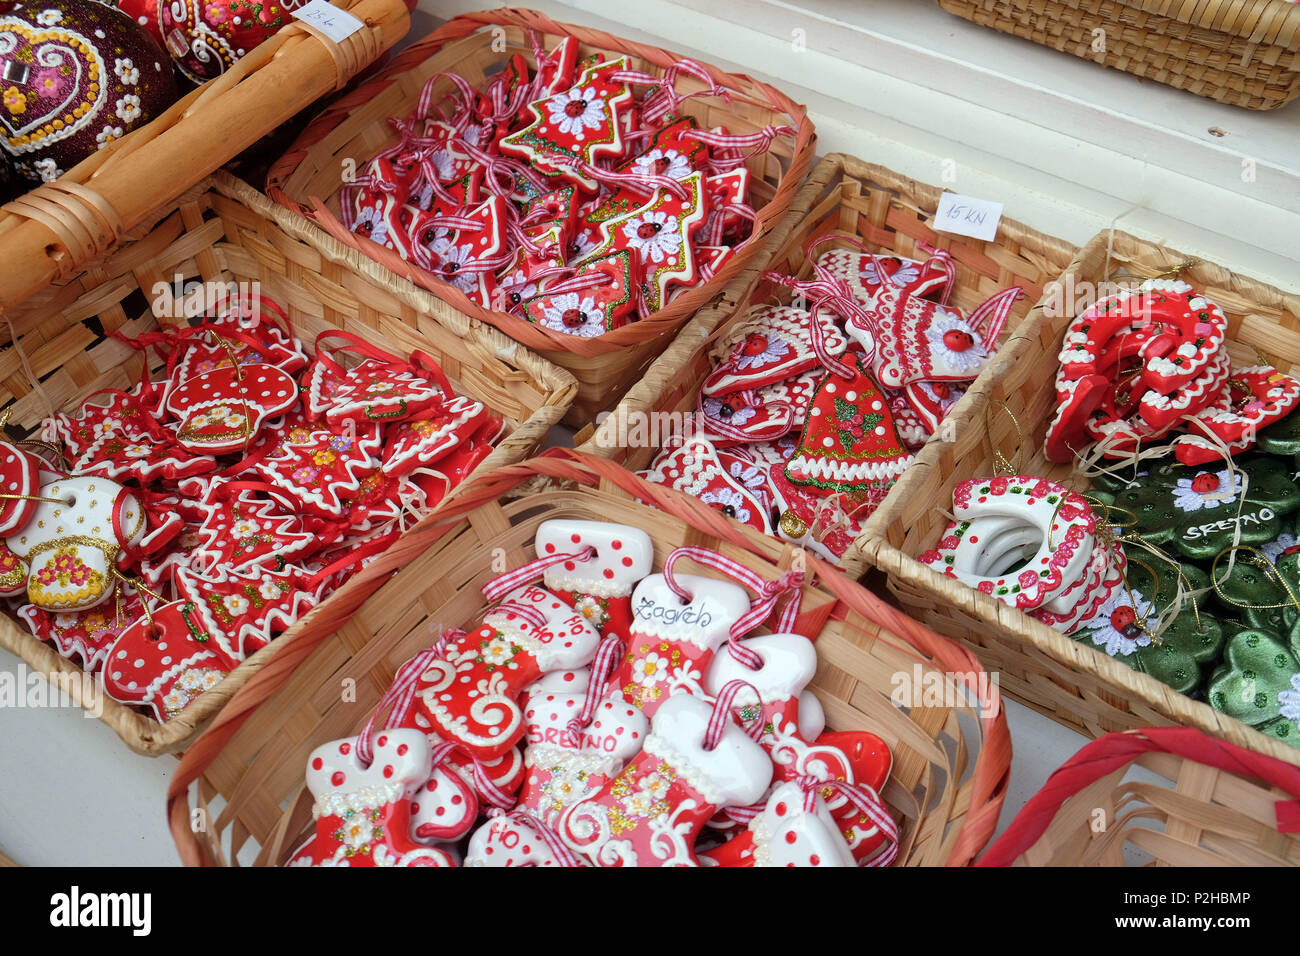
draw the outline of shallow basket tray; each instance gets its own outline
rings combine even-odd
[[[339,220],[338,194],[349,159],[358,170],[381,150],[398,142],[390,117],[405,118],[416,106],[425,81],[438,72],[456,72],[478,89],[516,53],[533,63],[532,33],[549,49],[561,38],[572,36],[580,40],[580,58],[599,52],[630,57],[632,68],[661,76],[680,56],[585,27],[557,23],[534,10],[494,9],[457,17],[402,51],[380,75],[320,114],[268,175],[267,195],[314,221],[349,248],[349,257],[372,258],[442,299],[444,312],[462,314],[491,324],[573,374],[580,384],[568,423],[578,428],[590,422],[599,411],[610,409],[687,320],[759,256],[764,236],[784,217],[797,188],[813,162],[815,137],[804,108],[763,82],[703,65],[717,84],[732,92],[730,103],[713,94],[684,100],[680,112],[694,116],[704,130],[723,124],[732,135],[750,135],[770,126],[791,126],[796,135],[776,138],[767,150],[746,160],[751,174],[751,204],[756,211],[752,237],[710,280],[681,293],[659,313],[588,340],[557,332],[511,314],[483,309],[454,287],[372,241],[347,231]],[[679,93],[695,93],[706,88],[699,78],[683,72],[674,84]],[[448,98],[457,88],[444,79],[437,94]]]
[[[158,215],[154,226],[123,241],[114,252],[41,292],[19,309],[0,317],[0,407],[9,411],[11,438],[38,433],[42,419],[59,411],[74,411],[87,396],[103,388],[129,389],[141,378],[143,354],[111,336],[116,331],[132,337],[157,327],[152,303],[164,302],[180,282],[259,284],[262,293],[285,308],[294,333],[309,349],[320,331],[347,330],[386,350],[403,356],[418,348],[434,357],[459,393],[477,398],[505,420],[506,433],[479,469],[485,472],[533,455],[551,426],[562,417],[576,389],[571,376],[496,332],[454,316],[434,317],[431,297],[389,277],[371,263],[369,273],[329,263],[314,249],[292,235],[293,217],[242,182],[219,172]],[[102,718],[132,750],[151,756],[185,747],[243,683],[283,649],[307,620],[329,608],[329,598],[286,633],[249,658],[172,720],[161,723],[98,692],[82,702],[82,682],[56,677],[84,707],[102,703]],[[25,625],[7,612],[0,616],[0,646],[20,656],[32,669],[51,675],[81,675],[81,668],[32,635]]]
[[[1300,769],[1187,728],[1150,728],[1122,734],[1110,734],[1088,744],[1054,773],[980,859],[979,866],[1120,866],[1128,864],[1207,867],[1300,865]]]
[[[613,521],[643,527],[654,540],[656,570],[672,549],[684,545],[713,548],[773,581],[790,569],[800,553],[782,543],[743,531],[694,499],[644,483],[607,460],[555,448],[542,457],[478,479],[454,502],[409,534],[339,591],[331,620],[312,629],[250,679],[203,736],[186,752],[168,790],[169,817],[181,857],[185,863],[283,865],[311,826],[311,799],[303,780],[308,754],[323,742],[357,733],[403,663],[435,641],[442,628],[472,623],[486,608],[480,589],[503,565],[513,567],[533,558],[532,543],[539,523],[552,518]],[[1011,746],[995,685],[983,681],[977,660],[820,562],[808,559],[817,581],[805,588],[796,630],[815,636],[820,662],[812,687],[825,707],[829,729],[872,731],[885,739],[895,754],[891,779],[881,795],[900,821],[900,862],[914,865],[967,864],[990,838],[1005,794]],[[896,676],[936,672],[962,674],[976,694],[956,704],[901,707],[891,701]],[[544,494],[507,498],[508,491],[540,474],[555,483]],[[369,576],[401,569],[368,598]]]
[[[766,269],[807,279],[812,273],[803,251],[811,239],[837,234],[856,237],[878,253],[925,259],[918,241],[950,252],[957,266],[957,278],[950,302],[969,310],[1004,288],[1021,284],[1026,295],[1014,305],[1001,337],[1005,341],[1041,295],[1045,285],[1067,267],[1077,247],[1004,217],[994,240],[989,242],[934,231],[933,222],[942,190],[844,154],[830,154],[819,163],[797,195],[786,219],[771,236],[758,265],[731,283],[719,305],[699,313],[606,419],[576,436],[582,450],[614,459],[633,471],[647,468],[676,424],[697,412],[699,385],[744,334],[746,314],[752,306],[792,302],[792,291],[761,278]],[[849,548],[838,566],[852,578],[863,576],[869,564],[856,548]],[[846,243],[827,240],[817,251],[851,247]]]
[[[1300,96],[1300,6],[1283,0],[1205,0],[1181,4],[1172,0],[939,0],[939,5],[949,13],[1091,61],[1231,105],[1255,109],[1275,109]]]
[[[1117,231],[1096,236],[1081,251],[1059,283],[998,356],[967,405],[954,409],[953,442],[928,444],[881,509],[870,520],[860,543],[873,562],[888,574],[889,586],[903,607],[932,628],[967,643],[999,678],[1008,695],[1088,736],[1168,724],[1185,725],[1288,762],[1300,763],[1300,752],[1088,646],[1075,641],[1022,612],[919,563],[915,557],[935,545],[946,526],[955,486],[964,479],[995,476],[995,449],[1018,473],[1042,476],[1083,491],[1089,483],[1066,466],[1047,461],[1042,451],[1046,427],[1056,410],[1055,378],[1062,339],[1069,322],[1093,300],[1083,292],[1120,276],[1155,276],[1192,261],[1178,251]],[[1266,361],[1291,375],[1300,374],[1300,298],[1208,262],[1195,262],[1178,276],[1223,308],[1228,320],[1227,348],[1235,368]]]
[[[146,216],[171,203],[196,183],[331,91],[340,89],[409,30],[410,17],[403,0],[335,0],[365,24],[338,44],[302,21],[293,21],[239,60],[230,70],[188,93],[155,119],[86,158],[52,183],[42,184],[0,210],[0,312],[12,309],[56,279],[68,277],[86,263],[107,253],[122,236],[144,223]]]

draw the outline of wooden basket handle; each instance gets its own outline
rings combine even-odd
[[[975,865],[997,867],[1010,865],[1037,842],[1066,801],[1092,783],[1125,766],[1144,754],[1156,752],[1171,754],[1238,775],[1261,779],[1289,793],[1295,800],[1277,802],[1278,833],[1300,833],[1300,767],[1243,748],[1230,742],[1209,736],[1193,728],[1161,727],[1108,734],[1087,744],[1051,775],[1041,790],[1025,805],[1012,823]]]

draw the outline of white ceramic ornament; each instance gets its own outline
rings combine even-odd
[[[377,866],[448,866],[452,861],[443,851],[416,843],[411,836],[410,815],[411,797],[431,776],[431,751],[423,734],[413,728],[374,731],[371,764],[363,766],[358,756],[357,737],[335,740],[311,751],[306,772],[306,784],[315,799],[312,813],[316,823],[316,837],[296,854],[290,865]]]
[[[733,583],[693,575],[675,574],[675,581],[689,593],[690,600],[686,602],[671,590],[662,573],[644,578],[633,592],[631,636],[624,656],[615,670],[610,686],[621,691],[625,699],[651,715],[673,693],[703,694],[701,682],[717,648],[727,639],[731,627],[751,608],[747,591]]]
[[[58,477],[40,486],[38,506],[27,525],[4,540],[9,549],[30,568],[27,586],[29,602],[50,611],[76,611],[96,606],[112,596],[116,581],[113,572],[124,542],[134,545],[146,535],[145,512],[136,498],[117,483],[101,477]],[[122,540],[115,529],[115,513]]]
[[[718,808],[731,805],[749,805],[760,799],[772,780],[772,763],[766,752],[736,724],[728,720],[714,749],[708,749],[706,735],[715,708],[708,701],[686,694],[676,694],[660,706],[652,719],[651,730],[642,752],[595,796],[571,806],[562,816],[557,828],[562,839],[598,866],[699,866],[694,850],[697,834]]]

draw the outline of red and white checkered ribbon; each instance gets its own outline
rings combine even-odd
[[[670,65],[661,77],[641,71],[625,70],[612,73],[610,79],[630,85],[647,85],[655,87],[641,104],[641,115],[648,125],[656,127],[663,125],[661,120],[668,115],[677,112],[681,103],[688,99],[705,96],[716,96],[731,103],[731,91],[718,85],[706,68],[694,60],[682,59]],[[676,91],[676,80],[683,73],[689,73],[706,84],[705,88],[692,93],[681,94]]]
[[[703,741],[703,748],[707,751],[712,751],[718,746],[728,726],[736,716],[733,712],[734,699],[742,691],[747,690],[754,695],[756,702],[761,704],[761,698],[752,684],[738,678],[728,682],[717,695]],[[760,713],[748,721],[736,721],[750,738],[757,742],[762,735],[764,725],[762,720],[760,707]]]
[[[462,97],[450,122],[459,135],[468,127],[474,111],[474,105],[479,101],[479,94],[462,75],[452,72],[441,72],[431,75],[423,86],[417,104],[416,116],[423,119],[444,118],[434,112],[434,103],[435,89],[440,79],[449,79],[456,87]]]
[[[488,816],[493,819],[503,818],[530,828],[542,839],[562,867],[581,867],[587,865],[560,838],[553,829],[526,810],[520,809],[508,812],[502,811],[489,811]]]
[[[354,231],[357,223],[356,217],[354,193],[369,189],[374,192],[385,193],[392,193],[397,191],[397,184],[373,175],[363,175],[341,185],[340,190],[340,210],[343,224],[348,231]],[[345,191],[348,195],[344,196]]]
[[[501,283],[494,292],[492,306],[495,311],[513,311],[524,299],[521,291],[518,302],[510,300],[512,295],[530,285],[538,286],[545,280],[551,278],[572,273],[573,268],[569,266],[554,266],[538,270],[521,280]],[[533,294],[540,294],[540,290]]]
[[[490,256],[482,256],[461,262],[446,260],[439,256],[421,242],[414,242],[412,247],[416,264],[436,277],[450,283],[457,275],[478,275],[495,271],[515,260],[514,250],[506,250]],[[438,217],[428,223],[429,227],[438,228],[441,221],[460,221],[458,217]],[[483,223],[475,222],[481,228]]]
[[[839,358],[830,354],[825,343],[825,333],[818,318],[823,310],[830,309],[845,317],[855,317],[860,323],[873,331],[874,338],[875,321],[862,308],[843,279],[833,276],[821,266],[814,264],[813,268],[818,275],[817,279],[801,280],[773,271],[764,272],[763,278],[774,283],[788,287],[808,299],[812,305],[812,320],[809,324],[810,343],[819,360],[827,370],[841,378],[851,378],[856,374],[853,369]]]
[[[455,754],[463,765],[468,765],[477,791],[491,806],[502,809],[508,809],[514,806],[515,800],[513,796],[500,789],[492,780],[490,776],[479,760],[459,742],[451,741],[441,741],[433,746],[431,754],[431,769],[438,769]]]
[[[890,865],[898,855],[899,834],[897,825],[877,792],[868,785],[833,779],[824,780],[812,775],[797,778],[797,783],[804,794],[804,808],[807,813],[813,813],[821,791],[828,789],[847,799],[876,826],[888,842],[877,854],[859,865],[869,867],[885,867]]]
[[[924,264],[926,268],[938,269],[946,276],[942,294],[938,300],[940,304],[946,305],[956,281],[956,265],[951,255],[945,250],[934,248],[923,240],[918,240],[917,245],[928,257]]]
[[[1024,295],[1020,287],[1013,287],[997,294],[988,299],[969,315],[969,325],[980,334],[987,348],[993,347],[1009,316],[1013,304]]]
[[[548,296],[552,296],[584,291],[593,288],[614,283],[615,277],[606,272],[600,271],[594,271],[549,284],[544,291]]]
[[[746,135],[736,135],[699,130],[688,130],[684,135],[701,141],[710,146],[713,151],[709,164],[710,169],[716,173],[729,171],[743,164],[746,158],[766,151],[777,137],[797,135],[793,127],[769,125],[757,133]],[[722,152],[736,154],[721,157]]]
[[[489,601],[497,601],[516,589],[532,583],[541,578],[547,569],[563,563],[577,564],[588,560],[595,555],[595,549],[589,546],[576,553],[560,553],[542,556],[515,569],[499,576],[482,586],[482,592]]]
[[[610,634],[602,638],[590,668],[588,685],[583,705],[578,716],[569,721],[562,737],[564,745],[578,750],[581,745],[581,734],[593,721],[596,709],[608,690],[615,666],[624,651],[624,644],[616,634]]]
[[[397,672],[392,683],[368,719],[358,738],[356,746],[358,757],[363,767],[369,767],[373,759],[372,737],[377,732],[377,723],[384,729],[403,722],[408,717],[421,676],[441,655],[441,648],[437,645],[421,652],[401,666]]]
[[[514,193],[516,179],[522,179],[539,194],[544,194],[553,190],[553,186],[549,185],[531,166],[500,155],[487,153],[467,141],[461,140],[457,145],[462,152],[485,168],[484,184],[495,194],[508,198]]]
[[[626,187],[650,197],[658,189],[664,189],[680,199],[685,200],[689,195],[688,190],[678,180],[662,175],[614,171],[593,165],[578,157],[568,157],[560,162],[587,178],[615,189]]]
[[[791,632],[799,614],[804,574],[798,571],[788,571],[776,581],[767,581],[754,571],[715,551],[697,547],[680,547],[670,553],[664,564],[663,573],[666,583],[673,594],[685,601],[692,601],[692,595],[674,579],[673,570],[679,560],[686,558],[721,572],[758,594],[758,600],[752,603],[749,611],[733,624],[729,632],[729,649],[733,656],[752,670],[762,667],[762,659],[757,653],[739,644],[739,640],[765,621],[772,612],[782,595],[789,595],[778,621],[778,632]]]
[[[544,614],[537,608],[512,601],[506,601],[496,606],[490,613],[495,614],[505,614],[508,619],[516,616],[521,618],[536,629],[545,628],[548,622]]]

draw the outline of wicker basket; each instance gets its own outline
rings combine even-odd
[[[118,249],[70,279],[45,290],[19,310],[7,314],[1,327],[10,343],[0,350],[0,406],[11,410],[11,425],[31,427],[56,411],[71,408],[101,388],[128,388],[140,377],[142,354],[106,335],[118,330],[133,336],[156,326],[149,300],[156,283],[172,284],[176,275],[208,281],[259,282],[264,293],[286,308],[294,331],[308,346],[323,329],[347,329],[394,353],[405,354],[418,347],[435,358],[458,390],[484,402],[507,422],[507,435],[481,466],[486,471],[533,455],[549,428],[561,418],[577,387],[570,376],[489,328],[473,327],[465,318],[432,318],[432,297],[393,280],[369,262],[370,272],[354,271],[331,264],[292,232],[296,220],[245,184],[220,173],[192,190],[148,231],[124,241]],[[183,748],[253,672],[275,657],[302,624],[330,606],[329,599],[295,627],[250,658],[173,720],[162,723],[104,697],[102,717],[135,752],[152,755]],[[7,614],[0,616],[0,645],[22,657],[35,671],[80,673],[80,668],[31,635],[26,627]]]
[[[606,460],[557,449],[540,458],[478,480],[436,518],[422,524],[336,594],[339,605],[356,609],[350,618],[337,617],[337,633],[321,628],[303,636],[249,681],[203,736],[186,752],[169,788],[168,803],[174,837],[185,863],[283,864],[311,823],[311,798],[302,783],[307,756],[320,742],[358,732],[401,664],[431,642],[430,621],[442,626],[474,620],[485,604],[479,589],[492,575],[492,555],[502,549],[513,566],[530,558],[536,527],[550,517],[616,521],[644,527],[654,540],[657,568],[671,549],[684,544],[714,548],[772,580],[796,559],[792,548],[740,529],[694,499],[644,483]],[[959,727],[958,715],[976,716],[973,706],[897,708],[890,700],[892,674],[918,667],[976,675],[980,669],[974,658],[814,559],[809,560],[821,583],[804,589],[803,610],[795,629],[817,636],[820,665],[813,685],[833,729],[869,729],[887,740],[894,753],[894,770],[882,796],[901,821],[900,860],[910,864],[967,864],[988,841],[1005,794],[1011,746],[995,685],[978,698],[984,715]],[[540,473],[560,482],[543,495],[508,500],[502,496],[519,483]],[[366,601],[367,575],[400,571]],[[356,681],[356,704],[340,702],[339,680]],[[194,820],[205,821],[201,833],[191,828]]]
[[[1300,6],[1283,0],[1208,0],[1179,4],[1166,0],[939,0],[940,7],[958,16],[1088,60],[1228,104],[1255,109],[1274,109],[1300,96]]]
[[[820,162],[796,197],[787,219],[773,232],[757,266],[734,281],[723,294],[723,302],[698,314],[601,426],[578,433],[581,450],[615,459],[631,470],[645,469],[658,452],[660,446],[624,447],[626,438],[637,433],[625,427],[643,415],[695,413],[700,383],[742,335],[742,321],[751,304],[791,302],[792,292],[760,278],[764,268],[805,278],[812,272],[802,252],[810,240],[836,232],[860,238],[874,251],[924,259],[916,244],[921,240],[951,253],[958,267],[952,303],[970,309],[1007,286],[1023,285],[1026,296],[1014,306],[1003,335],[1008,336],[1042,294],[1043,287],[1069,264],[1076,248],[1004,217],[995,240],[988,242],[936,232],[929,226],[943,191],[847,155],[832,154]],[[850,577],[860,577],[868,568],[864,556],[851,548],[839,565]],[[822,248],[837,248],[830,240]]]
[[[339,89],[409,30],[410,17],[403,0],[338,0],[337,4],[367,24],[339,44],[299,21],[289,25],[241,59],[230,71],[189,93],[156,119],[82,161],[53,183],[42,184],[0,210],[0,313],[8,312],[56,279],[68,277],[91,260],[106,253],[127,232],[144,224],[146,216],[172,203],[189,188],[327,93]]]
[[[1047,425],[1056,408],[1054,381],[1062,335],[1076,312],[1069,283],[1096,283],[1119,274],[1153,276],[1187,263],[1185,255],[1119,232],[1097,236],[1081,251],[1062,280],[1064,308],[1049,315],[1039,306],[997,358],[972,401],[956,411],[954,443],[929,445],[869,523],[860,544],[889,578],[890,586],[904,607],[937,631],[966,641],[999,677],[1008,695],[1089,736],[1171,723],[1189,726],[1286,761],[1300,764],[1300,753],[1124,664],[916,561],[915,556],[933,546],[941,535],[956,484],[965,479],[994,474],[994,448],[1012,462],[1019,473],[1041,475],[1083,491],[1087,480],[1071,474],[1070,466],[1047,462],[1041,449]],[[1300,298],[1209,263],[1199,262],[1181,272],[1181,277],[1222,307],[1229,320],[1228,351],[1236,368],[1259,363],[1259,349],[1274,366],[1293,375],[1300,373]]]
[[[981,858],[978,866],[1125,866],[1125,849],[1148,855],[1157,866],[1300,866],[1300,769],[1185,728],[1152,728],[1124,734],[1110,734],[1088,744],[1055,772]],[[1129,769],[1141,766],[1147,773],[1127,779]]]
[[[489,323],[575,375],[580,389],[568,423],[580,428],[616,402],[692,314],[712,300],[734,276],[756,261],[764,237],[783,217],[815,154],[813,128],[803,108],[776,90],[754,79],[705,67],[718,84],[733,92],[729,103],[714,95],[687,99],[681,109],[699,119],[702,129],[724,124],[732,134],[748,135],[771,125],[795,127],[795,138],[777,137],[768,152],[750,158],[751,203],[757,212],[751,240],[732,256],[714,278],[680,294],[671,304],[649,317],[589,340],[559,333],[510,314],[485,310],[452,286],[368,239],[347,231],[338,220],[337,194],[341,185],[345,158],[360,164],[397,140],[388,118],[406,116],[416,105],[424,82],[436,72],[457,72],[479,89],[493,69],[519,53],[532,63],[531,31],[541,36],[548,47],[567,35],[580,39],[580,57],[596,52],[630,56],[632,68],[659,74],[681,57],[666,51],[630,42],[594,29],[560,24],[535,11],[498,9],[457,17],[400,53],[378,78],[337,102],[316,119],[268,176],[267,194],[311,219],[352,249],[353,258],[370,257],[442,298],[444,313],[461,313]],[[675,86],[689,94],[705,88],[698,78],[684,73]],[[446,80],[444,96],[456,89]]]

